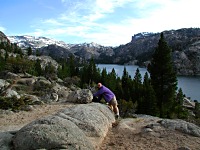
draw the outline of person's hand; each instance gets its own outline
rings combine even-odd
[[[93,96],[93,98],[92,102],[98,102],[99,103],[100,102],[96,96]]]

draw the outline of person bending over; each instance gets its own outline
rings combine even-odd
[[[112,110],[114,111],[116,119],[117,118],[119,118],[119,110],[117,104],[118,106],[118,102],[117,102],[115,94],[108,88],[105,86],[101,84],[103,83],[98,83],[97,86],[98,90],[94,95],[93,93],[93,97],[98,97],[98,101],[100,101],[102,98],[103,97],[108,104],[111,109]]]

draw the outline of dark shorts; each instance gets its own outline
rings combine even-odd
[[[113,106],[118,105],[118,103],[116,99],[116,97],[114,97],[110,100],[109,104]]]

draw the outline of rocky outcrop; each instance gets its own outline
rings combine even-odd
[[[53,57],[47,56],[38,56],[32,55],[28,57],[28,59],[36,61],[36,60],[40,60],[41,61],[40,65],[41,63],[41,68],[44,69],[45,69],[45,67],[49,65],[49,62],[53,67],[54,65],[55,69],[57,69],[59,65],[54,59],[51,58]]]
[[[164,119],[156,117],[145,115],[135,115],[138,117],[135,119],[124,119],[120,122],[118,126],[119,130],[125,130],[127,129],[135,133],[135,132],[140,133],[148,132],[152,132],[152,134],[157,133],[160,131],[167,129],[171,130],[172,131],[177,131],[194,136],[199,137],[200,137],[200,127],[192,123],[187,122],[179,119],[175,120],[176,119]]]
[[[0,76],[2,77],[2,78],[15,80],[20,79],[20,76],[14,73],[10,72],[6,72]]]
[[[176,68],[178,75],[200,75],[200,45],[200,41],[198,41],[194,43],[186,49],[182,51],[177,51],[173,52],[173,58],[174,64]]]
[[[3,94],[4,97],[10,97],[8,98],[12,97],[15,97],[19,99],[21,96],[20,97],[19,93],[16,92],[16,91],[9,88],[10,89],[6,89]]]
[[[82,43],[84,44],[79,44],[75,45],[70,48],[70,52],[71,50],[75,55],[87,60],[92,58],[99,59],[101,55],[109,56],[113,56],[114,55],[114,51],[112,50],[115,48],[103,46],[93,43]]]
[[[12,145],[11,147],[12,143],[13,134],[12,134],[8,132],[1,132],[0,135],[0,149],[3,150],[8,150],[12,149]]]
[[[188,58],[186,54],[184,53],[186,52],[182,52],[176,51],[173,53],[174,64],[176,67],[177,72],[180,76],[181,74],[184,75],[193,75],[194,73],[192,65],[193,65],[189,59]]]
[[[189,99],[185,97],[184,96],[183,102],[183,106],[189,109],[195,109],[195,102],[194,102]]]
[[[17,80],[17,84],[21,85],[32,86],[35,84],[36,80],[37,79],[33,77],[31,78],[21,78]]]
[[[55,81],[50,81],[48,80],[44,77],[38,77],[26,75],[16,74],[8,72],[6,74],[6,71],[2,77],[4,76],[5,80],[4,79],[0,79],[0,92],[1,96],[5,97],[9,97],[16,96],[16,98],[23,98],[24,100],[28,100],[30,101],[30,105],[33,104],[33,105],[38,104],[48,103],[60,101],[61,102],[65,102],[68,96],[72,91],[71,89],[65,86],[61,85]],[[79,98],[79,102],[77,101],[78,103],[82,103],[82,102]],[[91,95],[87,95],[91,100]],[[88,98],[87,102],[92,102]],[[86,99],[82,101],[85,103]],[[73,96],[72,98],[71,96],[72,100],[73,102]]]
[[[7,80],[0,79],[0,96],[7,97],[7,98],[14,97],[14,96],[19,99],[21,97],[19,93],[12,89],[12,88],[15,83],[14,81],[12,84],[11,84],[6,81]]]
[[[71,91],[72,90],[67,87],[61,85],[57,83],[55,83],[55,84],[52,89],[53,89],[54,93],[56,93],[58,96],[58,100],[61,101],[66,101],[66,100],[68,96],[71,92]]]
[[[5,88],[6,87],[10,85],[6,80],[2,79],[0,79],[0,91],[4,90]]]
[[[100,144],[115,120],[113,113],[104,105],[97,103],[93,103],[89,104],[82,104],[71,107],[63,110],[53,115],[49,116],[36,120],[20,129],[13,138],[13,144],[16,149],[24,150],[31,149],[82,149],[88,150],[97,149],[99,144]]]
[[[9,43],[10,43],[10,42],[4,33],[0,31],[0,44],[2,42]]]
[[[157,142],[161,140],[170,140],[166,137],[175,135],[174,141],[175,140],[180,141],[180,136],[176,135],[179,134],[187,139],[194,138],[197,142],[200,135],[200,128],[194,124],[181,120],[176,120],[166,119],[145,115],[135,115],[136,118],[129,118],[116,121],[113,114],[106,105],[98,103],[92,103],[88,104],[82,104],[74,105],[70,107],[64,109],[54,114],[36,120],[28,124],[23,127],[18,131],[13,131],[0,133],[0,149],[5,150],[18,149],[22,150],[31,149],[72,149],[76,150],[80,149],[87,150],[99,149],[102,145],[104,139],[108,140],[109,138],[106,137],[108,132],[113,125],[113,131],[115,137],[121,142],[119,139],[125,135],[132,139],[130,140],[127,139],[133,146],[135,142],[137,144],[142,140],[149,140],[152,142],[152,137],[157,137]],[[157,146],[156,141],[155,143],[150,143],[151,149],[155,149]],[[177,148],[181,148],[190,147],[179,144],[177,145],[176,141],[175,142]],[[110,145],[114,148],[120,144]],[[198,142],[194,147],[198,147]],[[113,141],[110,141],[110,144],[113,144]],[[123,148],[123,145],[120,145],[120,148]],[[161,148],[164,145],[160,145]],[[136,139],[132,136],[137,137]]]
[[[109,133],[108,137],[106,137],[101,146],[101,150],[114,149],[125,149],[136,150],[140,149],[149,150],[186,150],[198,150],[200,142],[200,137],[193,134],[186,133],[185,131],[191,131],[195,130],[195,131],[199,132],[200,128],[186,122],[182,122],[181,120],[172,120],[172,121],[177,123],[169,123],[168,120],[162,118],[154,117],[146,115],[137,115],[136,114],[137,118],[129,118],[123,119],[119,122],[115,124],[117,124]],[[179,121],[180,121],[180,124],[185,125],[185,130],[181,130],[182,126],[179,126]]]
[[[67,100],[69,102],[78,103],[82,104],[91,103],[93,98],[93,95],[89,89],[80,89],[75,91],[74,91],[69,94]]]
[[[160,121],[160,124],[166,128],[174,130],[177,130],[182,132],[188,134],[195,136],[200,137],[200,127],[197,126],[197,125],[181,120],[180,120],[164,119]]]

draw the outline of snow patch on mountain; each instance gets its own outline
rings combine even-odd
[[[49,45],[56,45],[62,47],[66,49],[69,49],[74,46],[82,46],[90,48],[99,48],[104,47],[98,44],[93,42],[89,43],[73,44],[66,44],[66,43],[62,41],[58,41],[53,39],[51,39],[44,37],[38,37],[26,35],[23,36],[8,36],[8,40],[9,39],[11,43],[17,43],[18,46],[22,48],[26,48],[31,47],[33,49],[38,49],[43,47],[47,47]]]
[[[49,45],[55,45],[68,49],[74,45],[72,44],[66,44],[66,43],[62,41],[58,41],[53,39],[51,39],[44,37],[38,37],[26,35],[24,36],[8,36],[8,38],[11,42],[12,43],[17,43],[18,46],[22,48],[25,48],[32,47],[30,48],[35,49],[48,46]]]
[[[110,56],[114,55],[114,52],[112,47],[105,47],[96,43],[92,42],[90,43],[70,44],[66,44],[65,42],[47,38],[45,37],[38,37],[26,35],[22,36],[10,36],[8,37],[11,42],[11,43],[15,43],[23,50],[27,49],[29,46],[34,51],[38,50],[39,51],[41,55],[46,55],[50,56],[55,59],[62,58],[67,58],[71,54],[76,55],[74,56],[82,58],[86,60],[87,60],[91,58],[92,57],[96,59],[98,59],[98,58],[101,54],[106,56]]]

